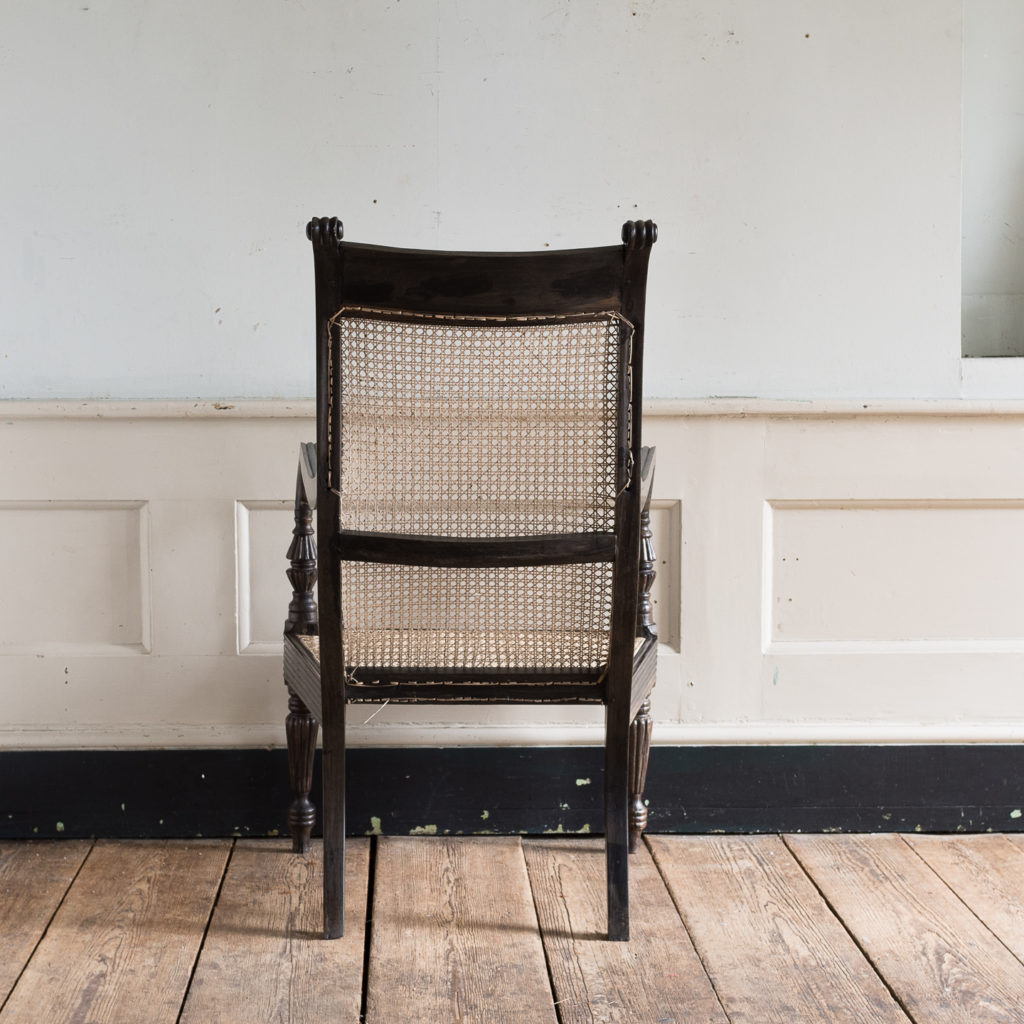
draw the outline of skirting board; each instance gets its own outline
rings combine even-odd
[[[650,831],[670,833],[1024,831],[1024,747],[1016,745],[937,745],[653,747],[647,787]],[[0,838],[89,837],[267,836],[285,834],[289,790],[284,749],[105,750],[0,752]],[[349,794],[347,821],[349,834],[596,834],[602,831],[602,750],[596,747],[454,748],[352,748],[348,754]],[[313,797],[319,803],[319,752]]]

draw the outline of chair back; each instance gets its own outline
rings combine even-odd
[[[315,252],[318,334],[318,468],[321,548],[341,561],[338,582],[344,662],[352,682],[536,679],[542,681],[595,680],[606,670],[613,631],[634,633],[639,526],[638,487],[644,296],[648,255],[656,233],[649,221],[625,225],[622,246],[516,253],[431,252],[345,243],[339,221],[317,219],[308,228]]]

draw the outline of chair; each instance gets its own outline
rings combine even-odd
[[[627,848],[634,848],[647,819],[642,797],[651,733],[649,694],[654,684],[657,643],[649,593],[654,574],[648,514],[655,453],[641,447],[642,360],[647,266],[657,231],[652,221],[625,223],[620,246],[521,253],[423,251],[347,243],[337,218],[314,218],[306,228],[314,253],[317,335],[317,440],[301,447],[289,572],[293,593],[284,640],[284,674],[290,697],[287,730],[293,800],[288,815],[295,851],[306,851],[316,814],[309,798],[318,722],[323,729],[324,937],[340,937],[344,927],[345,717],[348,702],[597,703],[606,705],[605,788],[608,938],[623,941],[629,934]]]

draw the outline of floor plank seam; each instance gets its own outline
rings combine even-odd
[[[529,869],[530,864],[526,863],[527,876],[539,933],[541,937],[541,944],[543,952],[552,1002],[559,1024],[563,1024],[563,1017],[557,993],[549,955],[548,946],[544,936],[544,931],[541,921],[541,916],[532,875]],[[525,860],[525,843],[521,840],[520,848]],[[566,909],[566,916],[569,921],[571,935],[571,920]]]
[[[376,879],[376,868],[378,840],[374,835],[370,840],[367,874],[367,889],[364,928],[364,944],[359,1017],[360,1022],[366,1022],[369,986],[368,984],[370,967],[373,908]]]
[[[828,898],[813,876],[789,842],[786,834],[781,834],[780,838],[795,861],[830,911],[851,939],[866,961],[909,1021],[919,1024],[928,1024],[928,1021],[918,1021],[904,1001],[890,983],[874,959],[862,944],[833,904]]]
[[[217,890],[209,910],[202,937],[198,946],[184,991],[175,1024],[180,1024],[206,943],[208,936],[237,845],[237,839],[233,839],[221,874]]]
[[[725,1018],[731,1024],[732,1019],[726,1008],[720,992],[710,971],[694,936],[687,925],[684,915],[674,896],[673,891],[651,846],[646,831],[642,837],[655,868],[669,898],[697,956],[698,960]]]
[[[914,854],[956,898],[994,939],[1001,945],[1020,963],[1024,966],[1024,961],[988,924],[961,896],[957,891],[931,864],[904,836],[900,835],[901,840]]]
[[[18,986],[18,985],[48,933],[53,922],[66,900],[68,895],[92,854],[96,846],[96,840],[92,839],[89,848],[65,889],[33,948],[23,965],[5,998],[0,1003],[0,1013],[1,1015]]]

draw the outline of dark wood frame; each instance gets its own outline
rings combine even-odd
[[[648,521],[654,451],[641,446],[641,410],[645,299],[648,259],[658,231],[651,221],[626,222],[620,246],[518,253],[435,252],[346,243],[338,218],[314,218],[306,228],[314,250],[317,336],[317,444],[303,447],[297,484],[294,538],[289,553],[293,590],[285,636],[285,680],[290,693],[287,727],[293,799],[288,816],[296,851],[306,850],[315,816],[309,796],[317,729],[322,722],[325,937],[339,937],[344,931],[345,704],[386,698],[438,703],[456,700],[478,703],[594,702],[606,707],[605,816],[609,939],[629,938],[628,850],[635,847],[646,820],[643,792],[651,734],[649,693],[654,684],[657,640],[649,599],[655,564]],[[618,479],[614,533],[495,539],[424,538],[340,530],[338,482],[340,475],[340,416],[328,416],[332,394],[340,394],[340,359],[332,358],[331,318],[345,307],[366,307],[398,313],[467,316],[559,316],[601,313],[618,315],[632,326],[632,349],[623,346],[617,449]],[[344,672],[340,572],[341,558],[429,565],[501,566],[601,560],[612,562],[612,615],[609,659],[604,674],[570,673],[538,690],[524,670],[487,671],[487,687],[461,688],[446,669],[446,683],[432,682],[430,674],[388,672],[378,688],[348,683]],[[319,665],[297,637],[319,631]],[[319,550],[314,543],[311,508],[315,507]],[[311,593],[317,585],[319,614]],[[479,670],[466,675],[484,682]]]

